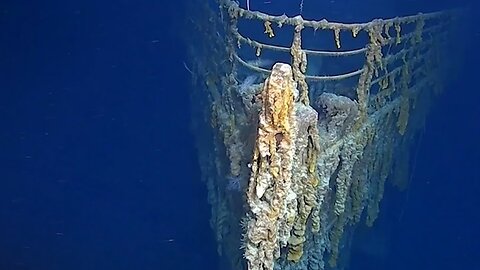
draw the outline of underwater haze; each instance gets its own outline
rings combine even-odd
[[[0,270],[188,270],[198,269],[221,270],[215,234],[210,225],[211,210],[208,201],[207,188],[201,179],[195,135],[192,128],[191,92],[192,84],[187,51],[185,22],[196,16],[188,13],[186,6],[198,1],[159,1],[147,0],[91,1],[57,0],[47,1],[3,0],[0,4]],[[373,230],[359,230],[355,236],[348,270],[480,269],[480,164],[480,90],[478,85],[480,30],[477,26],[480,5],[477,1],[429,0],[304,0],[303,15],[307,18],[354,22],[455,8],[464,9],[456,39],[458,51],[450,51],[449,57],[459,63],[458,74],[452,74],[442,94],[434,101],[421,136],[413,145],[415,155],[410,184],[406,192],[391,192],[382,202],[378,223]],[[300,0],[249,0],[250,8],[275,14],[298,15]],[[314,5],[326,11],[323,15],[308,11]]]

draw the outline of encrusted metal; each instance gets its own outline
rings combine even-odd
[[[219,253],[224,259],[222,269],[270,270],[275,269],[342,269],[354,228],[362,223],[372,226],[379,213],[379,206],[384,194],[384,185],[387,180],[404,189],[408,182],[409,147],[415,134],[423,127],[428,108],[435,95],[439,93],[446,77],[444,60],[450,27],[456,12],[446,11],[352,24],[305,20],[301,17],[276,16],[243,9],[233,0],[217,0],[215,6],[199,1],[190,14],[202,14],[193,18],[189,29],[191,61],[186,64],[193,77],[192,101],[193,121],[203,178],[208,190],[208,200],[212,207],[211,226],[215,232]],[[326,49],[316,48],[321,42]],[[317,35],[323,38],[319,43]]]

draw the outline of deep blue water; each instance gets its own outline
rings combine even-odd
[[[121,0],[117,1],[42,1],[4,0],[0,5],[0,270],[30,269],[34,270],[133,269],[217,269],[216,245],[209,224],[210,209],[207,203],[206,189],[201,180],[192,133],[190,129],[189,76],[183,65],[187,57],[178,22],[185,19],[183,2]],[[464,51],[452,52],[452,58],[468,53],[459,78],[452,79],[430,113],[419,148],[412,182],[405,203],[397,208],[400,213],[385,214],[384,219],[391,218],[395,221],[388,238],[389,251],[380,262],[367,258],[353,256],[352,270],[375,269],[480,269],[480,216],[478,211],[480,188],[480,94],[477,81],[478,74],[480,31],[474,27],[466,30]],[[368,17],[376,13],[400,15],[452,6],[456,2],[424,1],[390,1],[369,1],[370,5],[361,5],[356,1],[336,1],[331,8],[356,10],[350,16]],[[348,16],[332,9],[330,16]]]

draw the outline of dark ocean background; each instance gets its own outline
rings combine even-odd
[[[190,128],[190,78],[182,63],[189,61],[183,36],[187,33],[180,27],[185,20],[199,14],[185,14],[187,1],[89,1],[58,0],[46,1],[1,0],[0,9],[0,270],[106,270],[151,270],[218,269],[215,238],[209,224],[210,210],[205,186],[201,181],[193,134]],[[476,2],[403,0],[331,1],[305,0],[305,7],[315,1],[328,7],[321,16],[336,20],[367,19],[431,11],[458,6],[467,7],[458,41],[463,49],[449,53],[452,59],[461,59],[460,76],[452,76],[443,94],[435,101],[420,141],[415,143],[416,159],[411,184],[400,205],[392,206],[395,211],[380,212],[379,229],[366,236],[382,240],[366,248],[373,254],[353,253],[351,270],[399,269],[480,269],[480,91],[478,84],[480,32]],[[251,0],[252,6],[256,2],[265,10],[278,8],[283,0],[271,0],[271,4]],[[298,3],[287,5],[295,10]]]

